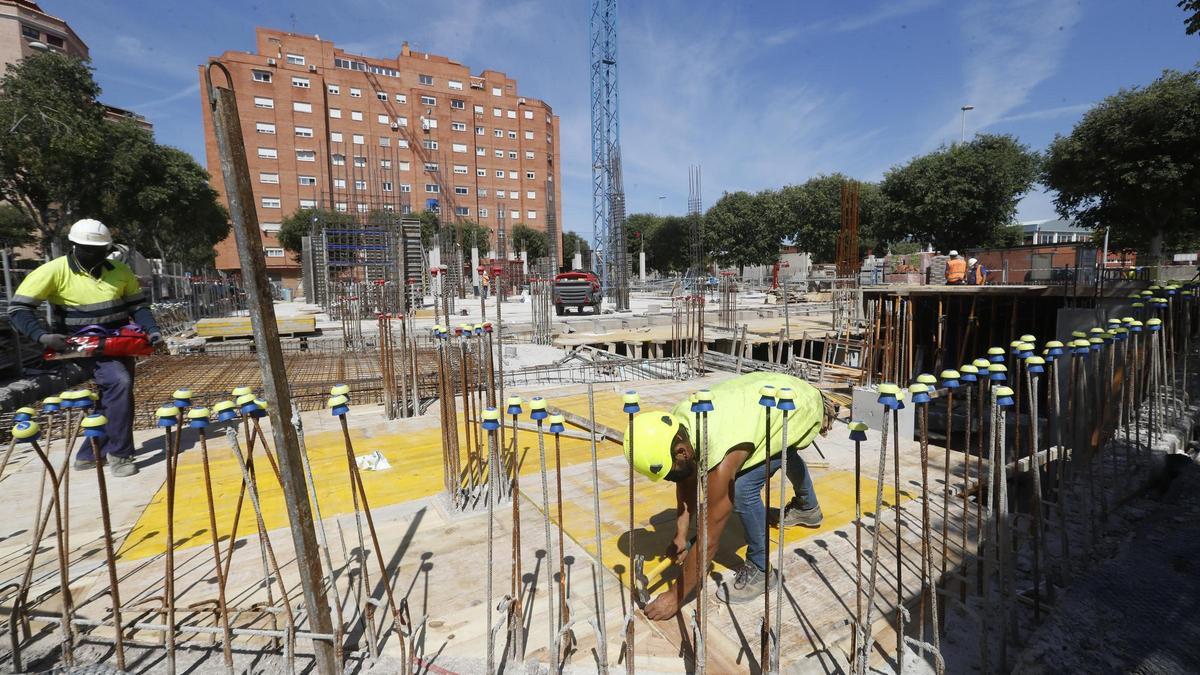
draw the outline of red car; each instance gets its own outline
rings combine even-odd
[[[554,279],[553,299],[556,315],[560,316],[564,315],[568,307],[577,308],[581,314],[583,309],[588,306],[592,307],[594,314],[600,314],[602,298],[600,282],[597,276],[590,272],[576,271],[557,274]]]

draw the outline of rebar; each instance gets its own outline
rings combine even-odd
[[[89,439],[93,454],[96,459],[95,466],[100,507],[104,537],[104,546],[109,583],[110,605],[115,627],[115,654],[117,669],[122,671],[126,669],[124,646],[124,631],[122,619],[118,577],[116,569],[114,543],[113,545],[112,527],[103,464],[100,460],[100,448],[95,436],[90,436]],[[169,661],[172,669],[174,661]],[[173,660],[173,652],[169,656]],[[10,620],[16,620],[14,615]]]
[[[600,494],[599,486],[596,435],[594,431],[589,433],[593,502],[594,526],[594,536],[596,555],[596,565],[593,570],[597,585],[596,610],[598,633],[597,653],[600,675],[608,675],[607,637],[606,633],[605,586],[604,580],[606,572],[603,559]],[[596,429],[594,385],[589,383],[587,387],[590,429]]]

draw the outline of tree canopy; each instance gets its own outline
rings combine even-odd
[[[771,264],[778,259],[780,234],[776,228],[778,217],[767,212],[763,205],[771,203],[744,191],[725,193],[704,215],[704,247],[715,261],[722,266],[735,266],[742,270],[746,266]]]
[[[543,231],[534,229],[522,223],[517,223],[510,229],[509,240],[513,252],[526,251],[528,260],[533,261],[548,255],[547,234]]]
[[[833,262],[836,255],[837,240],[841,227],[841,196],[843,186],[851,179],[840,173],[815,176],[801,185],[786,186],[764,197],[775,201],[767,212],[777,221],[773,227],[801,249],[810,253],[814,262],[822,263]],[[859,182],[859,238],[869,247],[883,215],[883,200],[877,185],[867,182]]]
[[[881,185],[881,191],[886,201],[884,218],[879,231],[880,238],[893,242],[908,238],[933,245],[936,249],[945,250],[974,246],[993,239],[999,230],[1013,221],[1019,199],[1031,188],[1038,176],[1039,156],[1011,136],[981,134],[968,142],[955,144],[918,157],[887,172]]]
[[[590,247],[586,239],[574,232],[565,232],[562,236],[562,251],[564,264],[569,267],[573,264],[573,258],[576,253],[581,253],[585,259],[589,250],[590,252]]]
[[[1149,247],[1152,256],[1160,255],[1163,247],[1174,250],[1200,241],[1197,219],[1200,202],[1200,80],[1200,71],[1187,72],[1167,71],[1146,87],[1124,89],[1100,102],[1084,115],[1068,136],[1057,136],[1050,146],[1043,170],[1043,182],[1058,193],[1054,203],[1061,216],[1075,219],[1079,225],[1098,230],[1110,227],[1110,247]]]
[[[1200,31],[1200,0],[1179,0],[1177,6],[1182,9],[1188,14],[1185,20],[1185,30],[1188,35],[1193,35]]]

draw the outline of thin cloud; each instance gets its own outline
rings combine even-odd
[[[1094,107],[1094,103],[1083,103],[1036,110],[1002,117],[991,122],[988,126],[996,126],[1002,124],[1020,121],[1054,119],[1062,117],[1078,115]]]
[[[142,110],[154,108],[185,98],[193,98],[199,90],[199,84],[196,82],[165,97],[160,98],[136,104],[133,108],[135,110]]]
[[[822,20],[770,33],[761,39],[762,44],[769,47],[780,46],[791,42],[802,36],[824,33],[840,33],[853,32],[926,10],[940,3],[940,0],[904,0],[885,3],[873,10],[834,20]]]

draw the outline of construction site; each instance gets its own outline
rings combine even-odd
[[[319,212],[303,238],[299,291],[284,293],[269,273],[241,116],[252,114],[225,63],[202,66],[202,93],[241,270],[235,276],[175,278],[170,300],[149,303],[163,341],[129,368],[134,478],[100,456],[111,414],[101,379],[13,336],[12,361],[29,371],[4,381],[0,411],[0,504],[9,515],[0,531],[0,671],[25,673],[396,673],[401,675],[499,673],[919,673],[1200,672],[1200,464],[1200,287],[1193,264],[1113,264],[1107,241],[1072,243],[1069,265],[1045,252],[1003,258],[988,282],[964,283],[966,261],[928,249],[901,256],[862,255],[860,183],[842,181],[834,261],[815,265],[799,240],[771,266],[715,265],[704,247],[702,170],[690,166],[685,272],[647,275],[645,255],[630,247],[617,100],[616,1],[591,0],[591,249],[564,256],[553,178],[544,182],[546,255],[518,251],[502,204],[489,251],[470,240],[435,155],[423,156],[443,215],[431,230],[401,196],[350,212]],[[644,447],[659,419],[672,429],[660,447]],[[10,308],[24,296],[12,289],[6,251],[4,271]],[[419,149],[422,131],[392,128]],[[322,204],[347,197],[313,191]],[[728,405],[736,389],[749,404]]]

